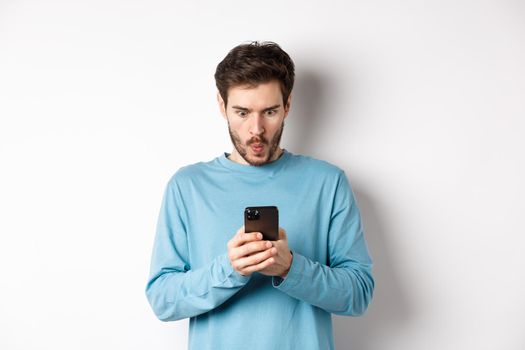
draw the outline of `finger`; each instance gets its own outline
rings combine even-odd
[[[238,269],[243,270],[248,267],[253,265],[257,265],[263,261],[268,259],[272,257],[276,254],[276,250],[275,248],[271,248],[243,258],[241,258],[236,261],[236,265]]]
[[[245,228],[243,224],[236,232],[234,236],[228,241],[227,246],[228,248],[232,248],[236,246],[236,240],[244,234]]]
[[[256,242],[251,242],[247,243],[240,247],[239,248],[239,253],[241,254],[240,258],[241,257],[252,255],[261,251],[272,248],[273,244],[269,241],[254,241]]]
[[[239,236],[245,233],[245,226],[243,225],[237,230],[236,235],[237,236]]]
[[[258,232],[248,233],[244,233],[244,229],[242,228],[237,231],[237,232],[234,237],[232,237],[228,243],[228,247],[230,248],[234,248],[239,247],[246,243],[247,242],[254,241],[262,239],[262,235]]]
[[[238,247],[243,245],[249,242],[262,240],[263,236],[260,232],[252,232],[250,233],[245,233],[241,235],[235,239],[235,247]]]
[[[230,251],[230,256],[231,260],[236,260],[267,249],[271,248],[272,246],[271,242],[267,241],[258,241],[254,242],[250,242],[236,248],[233,248],[231,252]]]
[[[242,271],[244,273],[249,274],[255,272],[260,271],[274,264],[275,262],[275,257],[271,257],[257,264],[245,267]]]

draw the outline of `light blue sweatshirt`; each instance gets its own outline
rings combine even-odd
[[[197,350],[320,349],[334,349],[331,314],[357,316],[364,313],[372,297],[374,282],[371,272],[372,264],[363,233],[359,210],[344,171],[329,163],[306,156],[296,155],[285,150],[279,159],[263,166],[244,165],[228,160],[228,152],[208,162],[202,162],[183,167],[177,171],[167,184],[158,221],[146,294],[152,309],[160,320],[169,321],[190,318],[189,348]],[[292,265],[285,279],[255,273],[243,277],[232,268],[227,253],[227,243],[243,224],[245,206],[277,206],[279,211],[279,226],[285,229],[293,256]]]

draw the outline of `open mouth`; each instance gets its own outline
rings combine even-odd
[[[263,151],[264,149],[264,144],[260,143],[254,144],[256,143],[252,144],[251,145],[252,150],[256,153],[259,153]]]

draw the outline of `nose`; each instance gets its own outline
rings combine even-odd
[[[254,115],[251,122],[250,129],[250,133],[253,135],[260,135],[264,133],[265,129],[264,130],[263,120],[264,120],[262,116],[258,115]]]

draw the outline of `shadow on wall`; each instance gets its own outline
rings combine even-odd
[[[287,119],[286,125],[292,125],[292,127],[285,127],[285,135],[288,144],[292,145],[293,153],[304,154],[309,154],[308,150],[312,149],[316,143],[316,138],[319,138],[318,131],[321,130],[322,123],[321,122],[323,118],[320,118],[323,112],[323,103],[327,99],[321,94],[326,93],[326,88],[322,83],[327,81],[321,79],[312,71],[308,70],[297,73],[297,78],[292,95],[291,111],[292,117]]]
[[[393,333],[409,321],[411,310],[402,287],[399,282],[398,273],[395,268],[395,261],[390,257],[387,237],[390,236],[381,221],[381,215],[371,198],[361,190],[352,186],[360,209],[366,237],[370,253],[374,263],[373,273],[375,281],[374,297],[365,315],[357,318],[337,316],[334,317],[334,336],[337,349],[376,350],[384,348],[378,340],[384,335]],[[372,347],[373,343],[378,347]]]
[[[378,206],[374,205],[374,199],[363,188],[357,188],[353,182],[352,187],[357,198],[362,218],[369,250],[374,262],[373,272],[376,285],[373,299],[366,314],[360,317],[333,316],[335,345],[337,349],[370,350],[382,342],[376,340],[389,333],[394,332],[408,322],[410,315],[409,305],[399,281],[395,263],[389,253],[388,238],[391,234],[382,223],[382,216]],[[319,148],[323,133],[329,134],[341,125],[331,113],[327,113],[335,101],[328,101],[327,97],[337,99],[342,97],[337,90],[338,78],[317,74],[315,69],[300,72],[294,91],[292,106],[293,113],[300,120],[293,127],[293,134],[289,142],[297,153],[311,155]],[[353,91],[353,87],[346,86],[345,90]],[[348,95],[345,98],[341,103],[348,103]]]

